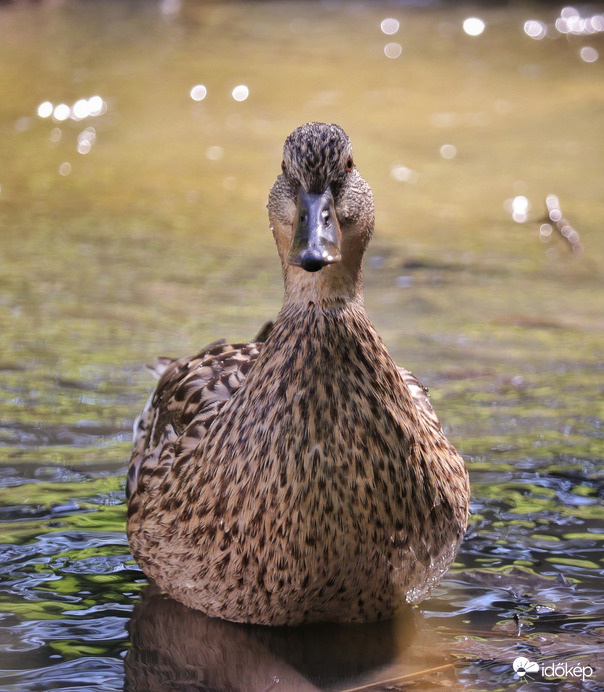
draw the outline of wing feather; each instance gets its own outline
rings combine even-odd
[[[399,372],[410,391],[414,402],[422,420],[431,430],[442,434],[442,428],[439,420],[431,404],[427,388],[409,371],[402,367],[398,367]]]
[[[262,342],[230,345],[222,341],[213,343],[194,356],[180,359],[159,358],[149,369],[159,380],[157,386],[134,425],[134,447],[129,466],[126,491],[127,497],[131,496],[141,482],[151,475],[161,474],[172,465],[173,455],[164,452],[172,447],[188,426],[195,420],[195,439],[184,440],[185,445],[197,444],[221,407],[241,386],[260,353]]]

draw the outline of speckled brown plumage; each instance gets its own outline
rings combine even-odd
[[[132,552],[147,575],[174,598],[191,607],[228,620],[276,625],[324,620],[363,621],[389,617],[407,603],[419,602],[438,583],[453,559],[466,528],[469,497],[468,476],[462,459],[445,437],[423,388],[410,372],[396,366],[366,314],[362,300],[361,259],[374,227],[372,191],[353,165],[351,143],[339,126],[310,123],[296,130],[285,142],[282,171],[269,196],[269,218],[282,262],[285,287],[284,304],[273,326],[254,342],[240,345],[213,344],[194,357],[158,363],[159,384],[137,422],[128,480],[129,511],[128,532]]]

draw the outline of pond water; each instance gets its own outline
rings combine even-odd
[[[549,5],[474,8],[370,3],[72,2],[0,4],[0,544],[0,689],[8,692],[41,690],[195,690],[604,689],[604,289],[604,171],[604,37],[601,6],[577,10]],[[357,166],[375,190],[377,227],[364,270],[368,310],[394,357],[428,384],[436,410],[470,469],[473,496],[470,529],[453,567],[431,598],[403,617],[382,625],[265,630],[208,620],[152,593],[127,548],[123,489],[133,422],[153,384],[141,366],[158,355],[185,355],[218,338],[247,340],[279,309],[281,294],[280,269],[265,213],[267,192],[279,170],[283,139],[308,119],[340,123],[352,138]],[[566,223],[548,219],[545,198],[556,194]],[[520,656],[537,665],[520,677],[511,665]]]

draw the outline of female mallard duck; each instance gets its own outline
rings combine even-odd
[[[466,529],[469,497],[468,475],[463,461],[444,434],[420,382],[409,372],[395,365],[365,311],[362,294],[361,261],[374,227],[373,192],[354,166],[349,138],[339,126],[311,122],[295,130],[285,141],[282,170],[269,195],[269,218],[283,267],[285,294],[282,308],[272,328],[249,344],[212,344],[194,357],[161,361],[156,368],[160,381],[135,425],[134,449],[128,475],[128,535],[133,555],[149,578],[176,600],[210,615],[238,622],[278,625],[317,621],[367,621],[390,617],[406,603],[419,602],[441,579],[454,557]]]

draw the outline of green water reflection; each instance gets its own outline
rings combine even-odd
[[[420,685],[449,683],[481,690],[516,685],[510,662],[521,652],[555,659],[601,661],[604,511],[601,461],[604,457],[604,209],[602,205],[604,146],[604,33],[534,40],[522,31],[525,20],[538,19],[551,27],[561,8],[545,6],[470,9],[456,5],[428,10],[381,3],[66,2],[0,5],[0,517],[3,661],[0,688],[55,689],[77,679],[88,689],[121,689],[128,638],[125,625],[146,581],[129,556],[124,530],[123,480],[132,423],[153,383],[140,366],[158,355],[185,355],[218,338],[247,339],[280,308],[281,275],[264,208],[268,190],[279,170],[283,138],[305,120],[337,121],[351,135],[358,167],[374,188],[377,222],[365,269],[367,308],[395,358],[426,382],[449,435],[469,462],[474,496],[471,531],[447,579],[421,610],[430,645],[380,671],[381,679],[398,677],[401,665],[417,672]],[[558,195],[563,212],[580,234],[584,252],[575,255],[563,237],[540,235],[549,193]],[[100,111],[77,120],[38,116],[40,103],[72,104],[98,95]],[[531,205],[525,223],[513,221],[509,202],[523,195]],[[477,12],[487,26],[480,36],[465,35],[461,21]],[[421,656],[432,646],[439,662],[458,662],[445,672],[420,674],[438,662]],[[401,22],[395,35],[383,34],[379,23],[390,16]],[[250,95],[241,102],[231,96],[236,85],[247,85]],[[191,88],[202,83],[207,92],[201,101],[191,99]],[[384,46],[399,43],[400,56],[388,59]],[[149,626],[170,627],[170,615]],[[207,627],[192,617],[191,628]]]

